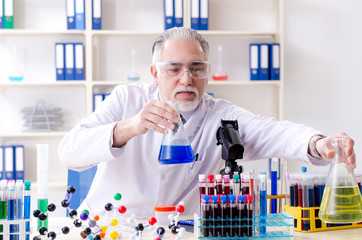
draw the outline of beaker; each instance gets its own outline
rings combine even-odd
[[[362,201],[361,194],[354,175],[352,166],[347,161],[347,156],[345,152],[346,149],[347,137],[336,137],[332,139],[332,146],[335,152],[335,154],[331,164],[324,191],[319,213],[319,216],[322,221],[329,223],[347,223],[362,222]]]
[[[174,123],[174,130],[168,129],[168,133],[164,135],[161,146],[158,159],[160,164],[180,164],[193,162],[195,157],[190,144],[187,136],[185,132],[183,124],[179,115],[179,119],[178,123]],[[175,101],[166,102],[175,109],[179,114],[178,107],[178,103]]]

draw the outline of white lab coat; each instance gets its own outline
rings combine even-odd
[[[116,205],[124,205],[127,209],[127,214],[135,213],[139,215],[153,216],[153,206],[158,205],[177,205],[181,200],[185,202],[185,214],[192,214],[199,207],[198,186],[198,174],[214,174],[224,167],[225,161],[221,159],[221,146],[216,145],[216,132],[220,125],[220,119],[227,120],[238,120],[240,134],[245,151],[243,161],[275,157],[292,158],[319,165],[327,164],[322,160],[314,159],[307,154],[308,144],[311,137],[319,132],[307,126],[286,121],[281,121],[256,115],[227,101],[213,98],[207,94],[204,95],[197,109],[187,118],[184,126],[194,152],[199,154],[198,161],[189,164],[167,165],[158,164],[158,156],[163,135],[150,130],[146,134],[137,136],[130,140],[122,148],[112,148],[112,139],[113,129],[117,121],[130,118],[139,112],[149,99],[160,99],[157,86],[153,84],[142,84],[140,85],[121,85],[116,87],[111,94],[96,110],[91,116],[83,120],[65,136],[60,145],[59,154],[61,160],[65,166],[74,170],[84,170],[98,164],[98,169],[90,190],[80,209],[87,209],[95,214],[105,213],[104,206],[107,202],[112,202]],[[117,204],[113,199],[113,195],[118,192],[122,194],[122,198]]]

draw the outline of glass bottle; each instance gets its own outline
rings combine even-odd
[[[184,127],[179,114],[179,120],[177,123],[173,123],[174,125],[174,129],[168,129],[168,134],[164,135],[161,146],[158,159],[160,164],[180,164],[193,162],[195,157],[190,144],[187,136],[185,132]],[[178,108],[178,104],[176,100],[171,102],[166,102],[170,105],[179,113]]]
[[[332,146],[335,152],[335,155],[332,161],[327,179],[319,212],[319,216],[322,221],[329,223],[347,223],[362,222],[362,198],[353,172],[353,168],[347,161],[347,157],[345,152],[347,139],[346,137],[337,137],[332,139]]]

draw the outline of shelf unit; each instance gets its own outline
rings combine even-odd
[[[0,120],[0,144],[25,143],[26,166],[32,169],[26,172],[26,178],[32,181],[37,180],[34,172],[36,156],[35,151],[35,143],[52,142],[50,157],[57,172],[51,175],[51,181],[66,180],[66,171],[59,163],[57,152],[58,145],[63,135],[82,119],[92,113],[93,93],[110,92],[117,84],[130,84],[126,77],[130,68],[131,49],[136,49],[136,63],[141,79],[139,83],[152,81],[149,69],[151,62],[151,48],[154,40],[164,29],[163,10],[163,1],[157,0],[144,1],[140,0],[103,0],[103,30],[91,30],[91,0],[86,0],[86,30],[66,30],[65,0],[55,0],[50,3],[46,0],[16,0],[15,4],[14,29],[0,29],[0,52],[13,44],[23,51],[25,79],[21,82],[10,82],[7,78],[5,68],[0,71],[0,106],[6,119]],[[212,63],[217,63],[217,45],[224,45],[223,65],[229,76],[229,80],[222,82],[213,81],[210,76],[207,92],[212,92],[215,97],[223,97],[258,114],[283,119],[284,63],[283,0],[209,0],[209,31],[199,31],[210,43],[210,59]],[[250,42],[279,42],[281,47],[281,72],[279,81],[249,81],[249,46]],[[38,98],[58,106],[62,107],[66,124],[59,132],[23,133],[21,129],[22,122],[19,110],[26,105],[34,105]],[[54,46],[55,42],[83,42],[85,46],[85,81],[55,81]],[[190,27],[190,0],[184,0],[184,26]],[[0,55],[0,67],[8,61]],[[211,64],[211,75],[216,66]]]

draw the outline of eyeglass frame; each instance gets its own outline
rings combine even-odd
[[[182,64],[181,66],[186,70],[184,71],[178,75],[172,78],[171,80],[176,80],[181,79],[184,75],[187,70],[189,73],[190,78],[194,79],[195,80],[200,80],[207,79],[210,72],[210,61],[191,61],[185,60],[183,61],[178,61],[162,62],[160,61],[155,63],[155,64],[157,71],[158,72],[159,72],[162,77],[169,78],[160,71],[160,67],[159,67],[162,63],[162,65],[171,64]],[[194,63],[207,64],[207,69],[206,76],[203,78],[199,78],[195,79],[191,72],[189,68]],[[190,63],[189,67],[186,68],[182,63]]]

